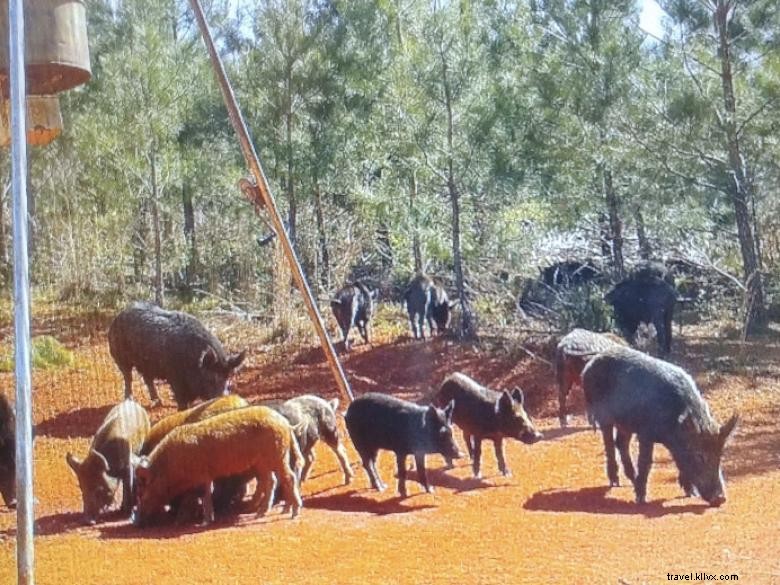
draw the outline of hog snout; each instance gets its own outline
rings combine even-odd
[[[535,430],[532,432],[524,432],[521,438],[521,441],[527,444],[533,444],[543,439],[543,434]]]
[[[725,495],[721,493],[708,500],[708,503],[713,507],[719,507],[725,503],[726,501],[726,497]]]
[[[12,510],[16,509],[17,506],[17,502],[15,498],[8,502],[7,505],[8,509]]]

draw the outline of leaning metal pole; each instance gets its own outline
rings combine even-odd
[[[12,176],[14,270],[14,311],[16,402],[16,465],[17,519],[17,577],[19,585],[33,585],[33,505],[30,344],[30,307],[28,269],[26,104],[25,53],[23,0],[10,0],[8,4],[9,16],[10,105]]]
[[[350,401],[354,399],[353,394],[324,325],[320,313],[295,252],[290,241],[256,152],[223,65],[215,46],[199,0],[189,0],[194,12],[220,86],[228,113],[237,136],[248,167],[253,176],[262,201],[253,200],[256,212],[260,212],[261,207],[265,207],[270,217],[274,229],[279,238],[286,256],[291,266],[294,280],[302,295],[310,317],[313,323],[328,362],[340,388]]]

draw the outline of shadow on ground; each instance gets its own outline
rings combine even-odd
[[[676,504],[668,505],[670,501],[679,500],[655,500],[642,505],[633,502],[607,497],[611,488],[604,486],[588,487],[572,490],[546,490],[535,493],[525,503],[523,507],[528,510],[533,511],[564,512],[579,512],[595,514],[640,515],[651,518],[661,517],[672,514],[683,514],[687,513],[702,514],[710,508],[706,503],[687,500],[685,504]]]

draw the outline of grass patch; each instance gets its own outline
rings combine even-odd
[[[75,361],[73,353],[65,347],[54,337],[47,335],[44,335],[33,338],[32,343],[32,367],[36,369],[54,369],[60,367],[68,367],[73,365]],[[13,345],[8,345],[0,347],[0,372],[12,372],[15,366],[14,359],[14,350]]]

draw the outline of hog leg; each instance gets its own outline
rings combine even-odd
[[[568,374],[566,366],[563,362],[563,358],[556,360],[556,372],[558,380],[559,423],[561,428],[566,428],[568,424],[568,419],[566,411],[566,403],[571,384],[570,376]]]
[[[415,460],[417,469],[418,477],[419,482],[423,485],[427,493],[433,493],[433,486],[430,485],[427,478],[427,473],[425,463],[425,454],[415,454]]]
[[[372,452],[368,451],[359,451],[363,465],[371,484],[373,488],[380,492],[384,490],[385,486],[380,479],[376,470],[375,462],[377,454],[376,449]]]
[[[499,470],[503,476],[508,477],[512,476],[510,471],[509,471],[505,460],[503,444],[503,438],[499,437],[500,438],[494,439],[494,448],[498,465]]]
[[[473,463],[472,461],[474,477],[480,480],[481,476],[480,469],[481,464],[482,442],[481,437],[474,436],[473,439]]]
[[[316,457],[314,451],[311,446],[304,455],[304,465],[302,469],[300,478],[301,482],[306,480]]]
[[[285,458],[284,466],[278,473],[280,486],[280,490],[286,502],[284,510],[286,513],[291,507],[291,517],[295,518],[298,514],[302,505],[300,493],[299,483],[294,472]]]
[[[639,450],[637,466],[638,470],[634,485],[635,489],[636,502],[641,504],[646,503],[646,498],[647,482],[652,462],[654,444],[652,441],[639,437]]]
[[[150,398],[151,398],[153,406],[160,406],[161,402],[155,387],[154,377],[143,376],[144,381],[148,389]]]
[[[257,470],[257,485],[250,503],[250,509],[255,510],[257,517],[266,515],[270,510],[273,504],[273,495],[276,489],[277,480],[272,472],[265,470]]]
[[[633,482],[634,482],[636,476],[630,453],[629,447],[632,434],[618,429],[616,439],[616,443],[623,466],[624,472],[627,478]]]
[[[359,323],[359,330],[366,344],[371,344],[370,337],[371,337],[370,332],[370,323],[364,320]]]
[[[426,313],[419,313],[417,316],[418,323],[418,327],[420,334],[420,339],[425,340],[425,330],[424,326],[426,315]],[[431,332],[429,324],[429,335]],[[429,321],[430,323],[430,318]]]
[[[125,399],[128,399],[132,397],[132,366],[128,367],[124,366],[119,366],[124,379],[125,389]]]
[[[212,495],[212,488],[211,481],[203,486],[203,510],[204,524],[208,525],[214,522],[214,509]]]
[[[610,487],[615,487],[619,486],[618,468],[615,456],[615,444],[613,426],[611,425],[604,425],[601,429],[605,450],[607,473],[610,483]]]
[[[690,479],[687,475],[682,472],[681,471],[678,478],[678,482],[684,491],[686,497],[690,497],[695,496],[696,492],[692,483]]]
[[[345,479],[344,483],[347,485],[351,483],[351,479],[354,477],[354,473],[351,468],[347,454],[343,444],[339,441],[337,435],[334,440],[325,440],[326,444],[334,451],[343,471]]]
[[[126,466],[122,473],[122,501],[120,511],[124,514],[128,514],[132,511],[132,507],[134,498],[133,479],[133,467],[129,460],[129,453],[130,449],[128,444],[128,461]]]
[[[398,491],[401,497],[407,497],[406,483],[407,473],[405,462],[406,462],[406,455],[398,452],[396,454],[397,463],[398,487]]]

